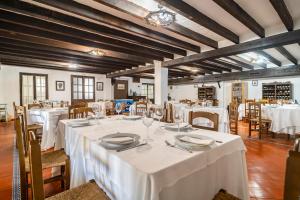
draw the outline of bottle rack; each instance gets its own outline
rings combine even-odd
[[[208,100],[212,100],[216,98],[215,97],[216,90],[214,86],[208,86],[206,87],[199,87],[198,90],[198,99],[200,100],[204,100],[204,99]]]
[[[288,82],[283,83],[279,82],[275,82],[273,83],[263,83],[262,86],[262,95],[263,99],[270,99],[277,100],[281,99],[288,100],[293,99],[293,87],[292,83]]]

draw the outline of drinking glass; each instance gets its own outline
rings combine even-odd
[[[174,122],[177,124],[178,128],[178,134],[180,131],[180,124],[183,120],[183,111],[180,109],[175,109],[174,116]]]
[[[150,142],[154,140],[150,138],[149,131],[149,127],[153,124],[153,120],[154,121],[152,117],[153,117],[153,113],[150,111],[145,111],[143,114],[143,120],[142,120],[144,125],[147,127],[147,135],[145,139],[143,140],[146,142]]]
[[[163,109],[160,105],[159,107],[155,108],[155,115],[158,120],[159,118],[159,128],[161,124],[161,120],[163,117]]]
[[[115,109],[118,114],[119,115],[122,110],[122,108],[121,103],[117,103],[115,106]]]

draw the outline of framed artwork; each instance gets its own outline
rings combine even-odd
[[[258,80],[252,80],[252,86],[258,86]]]
[[[117,89],[120,90],[125,90],[125,84],[117,84]]]
[[[103,82],[98,82],[97,81],[96,86],[97,91],[103,91]]]
[[[63,81],[56,81],[56,91],[65,91],[65,82]]]

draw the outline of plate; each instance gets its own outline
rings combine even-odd
[[[132,115],[128,116],[124,116],[123,119],[128,120],[137,120],[143,118],[141,116],[137,115]]]
[[[198,134],[183,134],[175,136],[175,144],[184,148],[185,148],[197,151],[198,150],[203,150],[204,148],[208,148],[213,144],[215,143],[215,140],[207,136],[203,136]],[[197,139],[204,140],[208,143],[206,144],[197,144],[181,140],[182,137],[188,137]]]
[[[69,122],[68,125],[72,127],[78,127],[89,126],[90,124],[88,120],[84,119],[80,120],[77,120]]]
[[[111,134],[107,135],[102,138],[101,137],[101,142],[99,144],[105,148],[111,150],[116,150],[124,148],[129,148],[127,147],[138,145],[139,143],[140,136],[136,134],[128,133],[114,133],[116,134]],[[123,144],[112,142],[106,142],[102,139],[114,138],[118,138],[116,137],[129,137],[133,139],[132,142],[127,143]]]
[[[169,124],[165,124],[164,127],[169,130],[174,131],[178,131],[178,125],[175,123],[167,123]],[[191,127],[190,126],[188,123],[180,123],[179,125],[179,129],[181,130],[185,130]]]

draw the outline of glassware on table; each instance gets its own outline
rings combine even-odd
[[[181,109],[175,109],[174,114],[174,122],[177,124],[178,128],[178,134],[180,131],[180,123],[183,122],[183,110]]]
[[[163,110],[164,109],[160,106],[159,106],[155,108],[155,116],[159,121],[159,128],[161,125],[161,120],[163,117],[163,113],[164,115]]]
[[[149,131],[149,127],[153,124],[154,118],[153,120],[153,115],[152,111],[145,111],[143,114],[143,120],[142,120],[144,125],[147,127],[147,134],[145,139],[143,140],[146,142],[150,142],[154,140],[150,138]]]
[[[94,114],[96,121],[97,119],[97,124],[100,124],[99,120],[101,116],[102,107],[101,106],[97,104],[93,104],[92,107],[92,109],[95,114],[95,116]]]
[[[122,110],[122,106],[121,103],[116,103],[115,108],[116,111],[118,115],[120,114]]]

